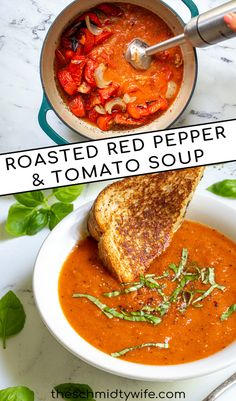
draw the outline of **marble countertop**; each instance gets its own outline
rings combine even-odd
[[[70,0],[56,0],[52,1],[42,0],[13,0],[0,3],[0,52],[1,56],[0,71],[0,86],[2,95],[0,101],[0,153],[29,148],[48,146],[53,144],[40,128],[37,121],[37,116],[42,98],[42,90],[39,75],[39,61],[42,44],[47,31],[59,12],[70,3]],[[198,79],[194,95],[188,107],[175,125],[180,126],[234,118],[236,113],[236,38],[216,46],[198,50],[199,68]],[[52,112],[48,119],[59,133],[66,134],[73,142],[82,140],[79,135],[72,132],[62,124]],[[170,5],[175,9],[187,23],[190,13],[180,0],[165,0]],[[201,13],[224,2],[223,0],[195,0]]]
[[[156,391],[186,391],[186,401],[200,401],[215,387],[235,371],[236,366],[203,378],[183,382],[163,383],[148,383],[120,378],[98,370],[77,359],[62,347],[50,334],[43,324],[34,303],[32,291],[32,273],[37,252],[48,233],[46,229],[35,236],[11,239],[5,234],[4,225],[8,209],[13,201],[12,197],[0,198],[0,297],[11,289],[16,292],[23,303],[27,314],[27,320],[24,330],[18,335],[9,340],[9,347],[3,351],[0,346],[0,389],[10,386],[23,385],[31,387],[36,392],[36,401],[51,400],[50,393],[54,385],[64,382],[73,382],[88,383],[94,390],[119,389],[130,391],[147,388]],[[52,141],[44,134],[38,125],[37,116],[42,98],[42,90],[39,75],[39,62],[40,52],[46,32],[58,13],[68,4],[71,0],[20,0],[12,0],[7,2],[0,2],[0,86],[1,90],[0,105],[0,153],[53,145]],[[235,118],[236,112],[236,39],[207,49],[198,50],[199,62],[199,75],[195,93],[187,109],[176,124],[178,126]],[[215,181],[226,178],[236,178],[236,163],[231,163],[208,168],[198,190],[202,190]],[[76,203],[77,206],[94,198],[105,184],[100,183],[87,186],[83,194]],[[195,0],[201,12],[224,2],[219,0]],[[178,1],[178,11],[186,22],[190,16],[180,0],[170,0],[166,2],[175,8]],[[69,131],[54,115],[50,117],[55,128],[62,133]],[[219,399],[219,401],[230,401],[236,398],[236,386]],[[71,132],[74,141],[83,139]],[[236,201],[225,201],[232,206],[236,208]]]

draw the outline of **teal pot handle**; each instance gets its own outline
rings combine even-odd
[[[182,0],[182,1],[189,9],[191,13],[191,16],[192,18],[197,16],[199,15],[199,11],[197,6],[196,5],[193,1],[194,0]]]
[[[60,145],[64,145],[70,143],[64,139],[58,134],[54,131],[52,127],[48,124],[47,119],[47,112],[52,109],[47,100],[45,95],[44,93],[42,103],[40,108],[38,116],[38,120],[39,124],[42,129],[56,144]]]

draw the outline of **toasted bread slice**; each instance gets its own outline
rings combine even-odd
[[[98,241],[99,255],[105,267],[122,282],[131,282],[139,275],[144,273],[154,259],[163,253],[169,245],[174,234],[182,222],[189,202],[202,176],[204,167],[193,168],[146,175],[127,178],[109,185],[98,196],[91,210],[88,221],[88,228],[91,235]]]

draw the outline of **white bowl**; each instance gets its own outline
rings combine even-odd
[[[62,266],[68,255],[86,230],[86,219],[91,206],[91,201],[80,207],[64,219],[49,235],[42,246],[38,255],[34,271],[33,284],[35,300],[43,320],[50,331],[62,345],[79,358],[98,368],[120,376],[141,380],[158,381],[170,381],[186,379],[205,375],[224,368],[236,362],[236,341],[223,350],[209,357],[194,362],[176,365],[158,366],[138,364],[114,358],[96,348],[84,340],[70,325],[64,315],[59,302],[58,291],[58,280]],[[232,239],[236,240],[235,222],[236,218],[236,210],[210,195],[199,195],[194,196],[187,213],[187,218],[198,221],[217,229]]]

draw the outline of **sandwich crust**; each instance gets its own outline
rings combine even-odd
[[[90,233],[98,242],[99,255],[105,267],[122,282],[134,281],[137,276],[144,273],[154,259],[162,254],[169,245],[174,234],[181,225],[188,205],[203,174],[204,167],[195,168],[131,177],[115,182],[104,189],[98,196],[90,212],[88,220],[88,229]]]

